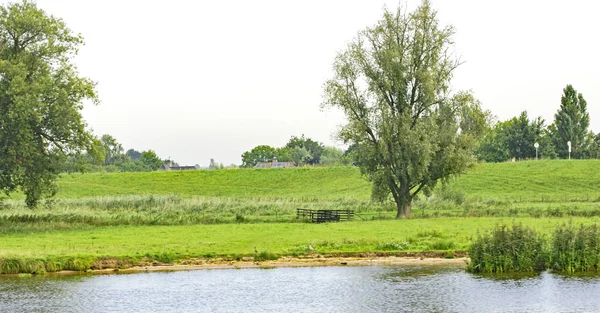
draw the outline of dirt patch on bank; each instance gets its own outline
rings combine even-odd
[[[240,260],[234,260],[225,258],[197,259],[187,259],[177,263],[167,264],[158,264],[156,263],[122,269],[102,269],[91,271],[94,273],[124,273],[170,271],[216,269],[276,268],[330,266],[450,266],[465,267],[470,260],[462,254],[454,258],[444,258],[438,253],[416,253],[408,255],[394,255],[386,253],[363,253],[351,255],[344,253],[321,255],[310,255],[298,257],[282,257],[276,260],[254,261],[252,257],[247,257]]]

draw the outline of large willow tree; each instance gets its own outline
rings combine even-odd
[[[358,145],[357,156],[362,173],[373,181],[373,197],[380,200],[388,198],[390,193],[397,206],[397,218],[410,216],[412,199],[421,192],[429,194],[438,181],[463,172],[470,162],[474,135],[467,130],[460,131],[461,121],[466,121],[466,115],[461,120],[461,112],[469,112],[465,107],[474,106],[478,108],[477,101],[467,93],[460,93],[454,96],[450,95],[450,83],[453,71],[460,64],[452,54],[454,28],[441,26],[429,2],[424,0],[413,13],[400,8],[395,11],[385,10],[383,18],[374,25],[362,31],[334,61],[334,77],[325,84],[325,107],[337,107],[344,111],[348,122],[338,134],[346,143]]]
[[[54,194],[54,180],[62,169],[69,154],[91,147],[94,138],[85,130],[85,124],[81,116],[82,100],[87,99],[97,101],[94,89],[95,83],[85,78],[81,78],[71,61],[83,39],[69,30],[62,20],[48,15],[30,1],[16,2],[0,7],[0,191],[7,194],[20,189],[26,196],[26,202],[29,207],[35,206],[42,197]]]

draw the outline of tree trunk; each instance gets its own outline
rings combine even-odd
[[[412,200],[410,196],[410,192],[408,192],[402,196],[398,199],[400,201],[396,201],[397,207],[397,213],[396,218],[406,218],[410,217],[412,205]]]

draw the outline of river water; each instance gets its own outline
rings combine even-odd
[[[454,267],[386,266],[366,267],[329,267],[187,271],[142,273],[115,275],[94,275],[0,278],[0,312],[250,312],[508,312],[600,312],[600,277],[569,277],[546,273],[525,277],[481,276],[465,273],[463,269]]]

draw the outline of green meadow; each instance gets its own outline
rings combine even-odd
[[[465,174],[436,189],[431,197],[421,197],[414,201],[412,218],[403,220],[394,220],[394,205],[390,203],[374,203],[370,201],[370,185],[355,167],[310,167],[287,169],[247,169],[179,172],[64,174],[59,181],[59,192],[56,198],[32,210],[26,208],[19,194],[4,200],[0,208],[0,273],[30,272],[35,273],[65,269],[85,270],[91,268],[101,268],[106,260],[116,260],[115,267],[126,267],[147,262],[176,262],[191,258],[219,258],[239,259],[245,257],[260,259],[291,255],[379,252],[393,253],[438,251],[452,255],[467,250],[476,235],[497,225],[517,223],[530,226],[544,233],[567,221],[586,224],[597,223],[600,216],[600,160],[550,160],[492,164],[477,164]],[[332,209],[353,209],[358,216],[353,222],[312,224],[296,219],[295,208]]]

